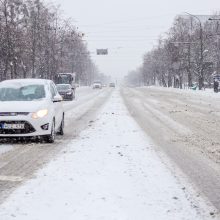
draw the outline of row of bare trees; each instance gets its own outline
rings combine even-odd
[[[158,41],[158,45],[144,55],[142,66],[135,71],[130,72],[126,78],[128,83],[138,85],[153,85],[158,84],[162,86],[169,87],[183,88],[183,86],[192,87],[193,85],[197,85],[199,89],[212,85],[213,79],[213,75],[220,74],[220,29],[219,25],[220,21],[220,16],[216,15],[208,16],[197,16],[189,14],[177,16],[172,26],[166,35],[166,37]]]
[[[83,34],[79,32],[70,19],[63,19],[59,8],[51,4],[46,4],[39,0],[0,0],[0,80],[19,78],[25,78],[29,77],[34,78],[46,78],[53,79],[56,73],[63,72],[77,72],[77,79],[86,83],[90,83],[96,76],[97,72],[97,68],[92,61],[86,45],[82,38]]]

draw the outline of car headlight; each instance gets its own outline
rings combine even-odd
[[[35,119],[41,118],[45,117],[48,113],[48,109],[42,109],[44,110],[40,110],[32,114],[32,118]]]

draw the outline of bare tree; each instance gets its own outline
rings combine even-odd
[[[24,78],[28,77],[37,78],[46,78],[53,79],[57,72],[77,72],[77,78],[88,83],[98,71],[90,57],[87,47],[82,38],[83,34],[81,34],[73,24],[72,19],[63,19],[60,12],[59,8],[51,4],[46,4],[39,0],[0,0],[0,80],[16,78]]]

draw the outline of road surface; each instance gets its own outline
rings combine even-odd
[[[160,148],[157,150],[164,150],[169,156],[182,170],[190,179],[195,186],[198,187],[201,194],[205,194],[212,203],[220,210],[220,137],[219,133],[220,121],[220,98],[215,94],[211,94],[204,92],[183,91],[172,89],[163,89],[152,87],[147,88],[137,88],[123,89],[122,92],[125,102],[130,112],[144,130]]]
[[[215,210],[202,196],[198,196],[185,177],[178,171],[175,176],[171,164],[165,155],[158,155],[155,149],[155,145],[142,130],[131,116],[125,106],[119,91],[116,89],[88,127],[77,137],[69,141],[51,161],[35,174],[35,178],[29,180],[16,190],[0,207],[0,219],[9,220],[40,220],[49,219],[58,220],[62,219],[69,220],[75,219],[80,220],[144,220],[148,219],[159,220],[208,220],[219,219]]]
[[[135,219],[143,220],[145,215],[150,219],[219,219],[218,212],[220,208],[219,144],[218,130],[220,102],[217,96],[211,96],[175,90],[167,90],[155,88],[130,88],[93,90],[89,88],[84,88],[78,91],[78,96],[75,101],[63,103],[66,111],[65,127],[66,132],[64,137],[58,137],[55,144],[35,143],[36,142],[6,143],[2,142],[0,153],[0,218],[9,219],[31,219],[32,215],[39,219],[44,219],[47,212],[47,219],[95,219]]]
[[[93,120],[96,114],[100,110],[101,106],[105,103],[112,91],[108,89],[98,90],[94,90],[89,87],[82,87],[76,91],[76,100],[64,102],[65,116],[65,137],[57,136],[57,141],[53,144],[37,143],[32,141],[26,142],[22,141],[19,143],[12,143],[8,140],[1,140],[0,145],[0,203],[4,201],[10,193],[27,180],[33,177],[34,173],[48,162],[58,153],[59,153],[63,146],[65,146],[68,142],[79,134],[84,129],[89,126],[89,122]]]

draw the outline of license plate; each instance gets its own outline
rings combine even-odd
[[[24,124],[5,124],[7,123],[3,124],[2,128],[5,129],[24,129],[24,127],[25,129]]]

